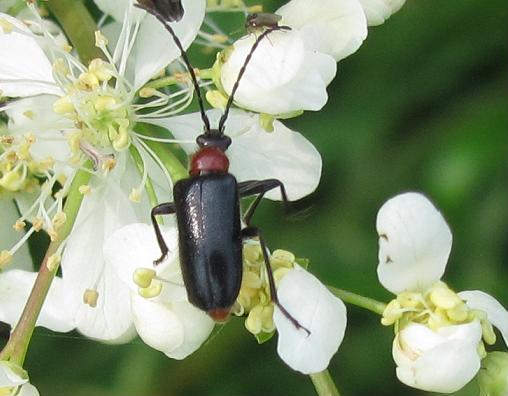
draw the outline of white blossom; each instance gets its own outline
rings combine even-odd
[[[367,21],[361,5],[358,0],[328,0],[320,2],[318,6],[312,0],[291,0],[275,12],[283,18],[278,25],[292,29],[272,32],[262,40],[254,53],[235,96],[235,103],[243,108],[280,117],[288,117],[305,110],[320,110],[326,103],[328,99],[326,88],[336,74],[336,62],[355,52],[367,36]],[[220,72],[220,82],[227,94],[231,95],[234,84],[253,43],[257,39],[254,34],[235,41],[232,51],[227,51]]]
[[[332,357],[337,351],[343,339],[347,323],[346,308],[343,302],[332,294],[315,276],[297,266],[283,277],[277,289],[278,298],[280,303],[299,324],[305,328],[298,328],[276,306],[273,319],[278,333],[278,341],[277,350],[280,357],[293,369],[308,374],[320,372],[326,369]]]
[[[393,344],[393,356],[397,366],[396,375],[403,383],[416,388],[436,392],[451,393],[459,390],[477,375],[484,352],[484,344],[491,344],[495,342],[494,326],[498,328],[506,341],[508,332],[508,312],[492,296],[480,291],[469,291],[456,294],[441,281],[451,249],[452,239],[450,230],[443,217],[426,197],[418,193],[405,193],[388,200],[378,212],[377,229],[379,236],[379,256],[378,275],[380,283],[398,296],[385,309],[382,322],[387,325],[397,322],[401,323]]]

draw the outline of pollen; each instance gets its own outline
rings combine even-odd
[[[43,228],[44,224],[43,220],[41,217],[37,217],[33,219],[33,221],[32,225],[35,231],[38,232]]]
[[[108,44],[109,43],[107,38],[103,35],[101,31],[97,30],[96,32],[95,30],[95,46],[99,48],[106,47]]]
[[[53,272],[57,269],[61,261],[61,257],[60,254],[56,253],[49,257],[46,263],[46,267],[49,268],[47,269]]]
[[[90,72],[84,72],[80,74],[76,83],[76,87],[81,90],[90,91],[92,91],[98,88],[99,86],[100,81],[99,80],[95,74]]]
[[[63,115],[74,112],[74,105],[71,100],[70,96],[66,95],[56,100],[53,104],[53,109],[55,113]]]
[[[81,185],[78,189],[81,194],[86,195],[90,195],[92,190],[90,186],[88,185]]]
[[[139,189],[135,188],[133,188],[130,193],[129,196],[129,200],[132,202],[136,203],[140,203],[141,201],[141,192]]]
[[[0,253],[0,270],[4,269],[6,265],[7,265],[11,262],[12,258],[12,254],[8,251],[6,250],[2,250]]]
[[[23,231],[25,229],[26,225],[27,224],[23,221],[18,219],[13,226],[13,229],[19,232]]]
[[[96,308],[99,295],[98,290],[86,289],[83,295],[83,303],[87,305],[92,308]]]

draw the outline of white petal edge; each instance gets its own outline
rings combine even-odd
[[[399,10],[404,4],[406,0],[359,0],[365,12],[369,26],[375,26],[383,24],[388,18]]]
[[[278,332],[278,340],[277,351],[282,360],[293,369],[306,374],[316,373],[326,369],[332,357],[337,351],[343,339],[347,321],[346,308],[342,301],[335,297],[315,276],[299,268],[288,272],[281,281],[278,288],[278,296],[280,304],[304,327],[311,332],[309,336],[303,329],[297,329],[293,323],[276,307],[274,313],[274,322]]]
[[[50,62],[37,42],[34,38],[14,31],[6,33],[0,25],[0,60],[0,87],[1,95],[11,97],[19,97],[36,95],[48,93],[47,94],[61,95],[60,89],[55,85],[52,73],[52,67]],[[26,32],[30,36],[30,31],[21,21],[7,14],[0,13],[0,18],[20,29]]]
[[[376,225],[379,238],[379,262],[377,270],[379,280],[385,288],[396,294],[406,290],[416,291],[424,290],[440,279],[443,275],[452,245],[452,235],[449,227],[441,214],[425,196],[419,193],[410,192],[395,196],[387,201],[378,212]]]
[[[0,273],[0,321],[8,323],[13,327],[17,324],[36,279],[38,273],[18,270],[11,270]],[[72,318],[65,309],[65,301],[67,297],[64,291],[62,280],[57,277],[53,281],[37,321],[36,325],[45,327],[51,330],[59,332],[66,332],[71,331],[74,327]]]
[[[502,306],[500,302],[490,295],[484,292],[477,290],[470,291],[463,291],[457,294],[465,301],[469,308],[481,310],[486,313],[489,321],[499,330],[503,337],[506,345],[508,346],[508,311]]]
[[[236,177],[239,182],[249,180],[261,180],[271,178],[279,179],[284,185],[290,200],[297,200],[311,193],[317,188],[321,176],[322,160],[318,151],[308,140],[299,133],[291,130],[279,121],[274,121],[274,132],[268,133],[259,126],[259,115],[235,109],[232,109],[227,122],[225,133],[232,138],[232,144],[227,153],[230,160],[230,172]],[[170,118],[149,120],[151,123],[167,128],[176,139],[193,142],[198,135],[202,133],[203,127],[198,112]],[[217,124],[222,112],[218,110],[207,111],[212,126]],[[274,200],[281,200],[280,192],[276,189],[267,193],[265,197]],[[195,142],[181,145],[189,155],[197,150]]]
[[[305,38],[307,48],[331,55],[338,61],[355,52],[360,46],[367,36],[367,21],[363,9],[357,0],[321,0],[318,7],[314,0],[292,0],[277,10],[275,14],[282,15],[281,23],[300,30]]]

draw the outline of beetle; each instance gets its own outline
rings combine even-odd
[[[204,125],[204,132],[196,138],[196,142],[199,148],[190,161],[190,176],[176,182],[173,188],[174,202],[162,203],[151,210],[151,218],[158,244],[161,250],[161,257],[153,262],[157,264],[162,262],[168,254],[168,249],[155,216],[176,214],[179,237],[179,249],[181,270],[189,301],[198,308],[208,313],[210,317],[219,322],[227,321],[240,290],[243,268],[242,253],[243,241],[252,238],[259,239],[268,276],[271,298],[281,311],[296,327],[311,333],[297,322],[278,301],[276,289],[265,240],[260,229],[251,224],[251,218],[265,193],[276,188],[280,189],[283,202],[287,205],[289,201],[283,183],[277,179],[253,180],[238,183],[234,176],[229,173],[229,162],[226,152],[231,143],[231,138],[224,134],[225,124],[239,83],[254,52],[263,38],[275,30],[291,28],[276,25],[268,28],[257,38],[240,70],[223,114],[216,129],[211,128],[209,120],[205,112],[202,98],[195,74],[181,43],[166,19],[156,8],[147,7],[145,2],[136,5],[149,12],[159,20],[172,36],[181,53],[192,80],[198,101],[201,115]],[[244,215],[243,220],[246,226],[241,228],[240,198],[253,195],[257,196]]]

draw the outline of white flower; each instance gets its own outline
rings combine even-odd
[[[365,12],[369,26],[376,26],[381,24],[385,22],[390,16],[398,11],[404,4],[406,0],[359,0]]]
[[[33,385],[28,382],[28,376],[25,370],[18,366],[6,361],[0,361],[0,394],[8,396],[39,396],[39,392]]]
[[[273,115],[290,115],[303,110],[320,110],[328,100],[326,88],[335,76],[336,70],[336,62],[355,52],[367,36],[367,21],[363,10],[358,0],[331,0],[321,1],[318,5],[310,0],[292,0],[275,12],[282,17],[279,25],[291,27],[290,31],[286,30],[273,32],[263,39],[254,53],[235,96],[235,101],[239,106],[250,110]],[[239,72],[256,37],[252,35],[237,40],[231,53],[227,52],[226,59],[221,69],[220,80],[225,92],[230,95]]]
[[[263,39],[254,53],[235,95],[235,103],[239,106],[254,111],[273,115],[290,113],[305,110],[319,110],[324,106],[328,98],[326,88],[335,76],[336,70],[336,61],[330,56],[306,47],[303,36],[297,29],[293,31],[277,31],[270,34],[267,38]],[[246,57],[256,39],[255,35],[251,35],[238,40],[234,44],[234,49],[221,69],[221,82],[226,92],[230,95]]]
[[[136,330],[145,343],[175,359],[183,359],[196,350],[208,337],[214,325],[213,321],[207,314],[191,305],[188,301],[179,266],[176,229],[176,225],[162,228],[164,238],[170,250],[169,258],[154,268],[153,261],[160,256],[160,250],[155,238],[154,232],[151,226],[144,224],[131,224],[116,231],[106,242],[104,246],[104,253],[107,263],[118,275],[129,289],[132,314]],[[142,276],[148,274],[148,286],[142,288],[132,280],[136,273]]]
[[[382,322],[387,325],[397,322],[401,325],[393,345],[393,356],[397,366],[397,377],[405,384],[420,389],[448,393],[458,391],[475,376],[480,367],[480,362],[484,355],[484,344],[493,344],[495,340],[492,324],[499,329],[506,341],[508,337],[508,312],[492,297],[480,291],[469,291],[456,294],[440,281],[445,269],[452,243],[451,232],[443,217],[426,197],[418,193],[405,193],[388,200],[378,212],[377,229],[379,236],[379,254],[378,277],[383,286],[398,296],[387,305]]]
[[[26,220],[33,224],[27,235],[44,228],[54,240],[58,235],[57,224],[62,222],[61,210],[63,199],[75,173],[88,157],[93,159],[97,168],[89,186],[83,186],[83,193],[92,192],[85,197],[72,233],[64,245],[65,249],[62,254],[63,288],[71,297],[65,299],[65,309],[71,316],[70,324],[87,336],[112,342],[123,341],[131,337],[134,326],[129,304],[129,291],[103,261],[102,242],[117,228],[136,221],[148,221],[150,208],[144,189],[149,170],[157,192],[169,197],[170,179],[157,157],[151,158],[152,152],[132,128],[136,122],[152,117],[169,116],[182,110],[192,99],[193,87],[189,84],[170,95],[155,92],[146,104],[136,104],[138,91],[151,77],[181,55],[179,51],[156,19],[139,10],[133,10],[131,1],[113,6],[124,22],[113,54],[108,51],[108,39],[100,33],[96,33],[96,44],[104,53],[107,61],[93,60],[87,67],[67,51],[45,28],[45,23],[33,9],[33,24],[41,32],[36,34],[19,21],[5,14],[0,14],[0,88],[6,96],[28,98],[9,102],[1,108],[9,117],[6,139],[21,139],[30,131],[36,144],[48,140],[51,144],[37,146],[30,142],[33,158],[38,153],[49,156],[46,168],[33,175],[28,158],[11,156],[20,162],[19,168],[31,171],[12,175],[9,186],[19,196],[35,176],[45,178],[46,182],[38,197],[23,209],[18,224]],[[174,27],[186,48],[195,37],[204,17],[205,1],[185,1],[186,15]],[[140,175],[134,162],[126,150],[132,144],[141,155],[145,174]],[[62,177],[67,179],[60,193],[52,195],[53,188]],[[26,288],[34,275],[26,271]],[[19,248],[18,244],[6,251],[11,255]],[[167,45],[164,51],[160,51],[161,45]],[[62,145],[55,144],[54,140],[61,141]]]
[[[332,294],[318,279],[308,272],[297,266],[282,278],[277,289],[278,298],[280,303],[310,334],[303,329],[298,329],[276,306],[273,319],[279,335],[277,349],[279,356],[293,369],[306,374],[316,373],[326,369],[332,357],[337,351],[343,339],[347,321],[346,308],[343,302]]]

